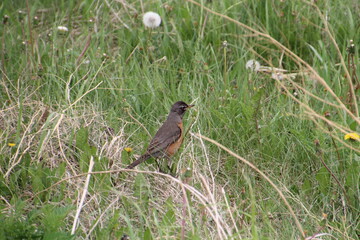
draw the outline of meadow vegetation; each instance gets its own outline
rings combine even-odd
[[[119,239],[125,235],[137,239],[360,239],[360,200],[359,88],[360,2],[356,0],[281,1],[273,0],[177,1],[109,0],[97,1],[33,0],[20,1],[4,0],[0,3],[1,70],[0,75],[0,239]],[[187,132],[183,146],[172,160],[176,170],[175,176],[160,172],[153,158],[132,170],[122,169],[144,151],[151,137],[165,119],[172,104],[180,100],[197,105],[185,115],[184,121]],[[157,12],[163,20],[158,28],[148,28],[143,25],[142,16],[147,11]],[[259,65],[250,64],[249,60],[257,61]]]

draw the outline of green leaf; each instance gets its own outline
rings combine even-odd
[[[163,217],[162,222],[163,225],[166,226],[174,226],[176,221],[176,216],[175,216],[173,199],[170,197],[165,201],[167,211]]]
[[[149,203],[149,191],[146,179],[144,177],[142,174],[138,174],[135,179],[134,188],[134,196],[138,198],[140,200],[141,204],[145,204],[144,205],[143,207],[147,207]]]
[[[358,123],[355,121],[353,121],[349,126],[349,128],[353,131],[357,131]]]
[[[330,185],[330,174],[325,167],[321,167],[323,168],[320,168],[316,175],[316,178],[319,184],[319,189],[322,194],[327,195],[329,191]]]
[[[153,239],[151,231],[149,228],[146,228],[145,232],[144,230],[143,238],[141,239],[148,240],[152,240]]]
[[[28,170],[30,166],[31,158],[30,154],[28,153],[26,153],[22,159],[22,163],[21,165],[23,166],[20,171],[20,177],[19,175],[21,181],[20,182],[22,187],[25,187],[28,182],[29,178],[29,174]]]
[[[316,57],[317,58],[321,61],[319,62],[323,62],[324,61],[322,57],[319,53],[312,45],[308,44],[307,44],[312,51]]]
[[[84,151],[89,148],[88,139],[88,129],[86,128],[81,128],[77,131],[76,136],[76,147],[81,150]]]
[[[91,156],[95,157],[97,152],[97,148],[93,146],[90,146],[88,142],[88,137],[89,133],[87,128],[80,128],[76,134],[76,146],[77,148],[80,152],[79,164],[82,172],[86,172],[90,161]],[[96,163],[96,158],[95,161]]]
[[[347,165],[346,170],[345,186],[347,189],[347,193],[353,205],[359,198],[358,194],[358,190],[357,188],[360,181],[360,176],[359,174],[360,170],[360,166],[359,161],[353,161],[351,164]]]
[[[42,221],[44,226],[45,231],[49,234],[49,233],[59,231],[64,224],[64,220],[68,214],[74,207],[69,205],[61,207],[58,206],[46,205],[42,210],[44,217]]]
[[[75,235],[72,235],[68,232],[46,232],[43,237],[43,240],[70,240],[75,239]]]
[[[311,191],[312,187],[311,182],[310,183],[309,179],[305,179],[305,180],[302,185],[302,190],[305,194]]]
[[[54,130],[49,128],[51,124],[52,129],[55,124],[56,126],[57,121],[54,121],[53,122],[55,113],[50,113],[46,121],[43,126],[43,129],[48,129],[44,131],[43,130],[39,140],[38,149],[36,153],[37,158],[41,153],[43,149],[45,140],[49,137],[50,133]],[[59,115],[57,119],[61,118],[60,117]]]
[[[36,168],[38,169],[34,169],[31,179],[32,179],[32,187],[34,192],[39,192],[44,189],[44,185],[42,181],[43,177],[43,173],[41,168]]]

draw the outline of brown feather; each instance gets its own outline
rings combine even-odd
[[[127,165],[127,169],[131,169],[150,158],[150,157],[159,158],[170,158],[179,148],[182,142],[183,138],[183,131],[182,118],[187,108],[194,106],[192,105],[188,106],[186,103],[179,101],[173,105],[167,119],[157,132],[151,141],[149,145],[145,154],[140,157],[128,166]]]

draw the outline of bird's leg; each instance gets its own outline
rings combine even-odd
[[[178,177],[176,175],[176,164],[172,161],[170,157],[168,157],[167,160],[168,160],[166,165],[170,175],[174,177]]]
[[[155,161],[157,165],[158,171],[161,173],[167,174],[167,172],[163,170],[162,163],[162,161],[157,158],[156,157]]]
[[[160,165],[159,159],[156,158],[155,161],[157,165],[158,171],[161,172],[162,172],[161,167],[161,163]]]
[[[174,177],[178,177],[176,175],[176,170],[174,164],[169,165],[168,163],[167,166],[167,167],[169,171],[169,174]]]
[[[172,176],[174,176],[173,172],[173,168],[167,164],[167,161],[159,161],[159,159],[156,159],[156,163],[157,163],[158,170],[160,173],[169,174]],[[165,167],[164,165],[166,164],[166,168],[163,167]],[[168,159],[167,156],[166,159]]]

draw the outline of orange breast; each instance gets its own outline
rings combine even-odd
[[[182,122],[178,124],[178,128],[179,127],[181,131],[179,139],[172,144],[170,144],[166,150],[167,154],[170,156],[174,155],[177,152],[181,145],[183,141],[183,126]]]

